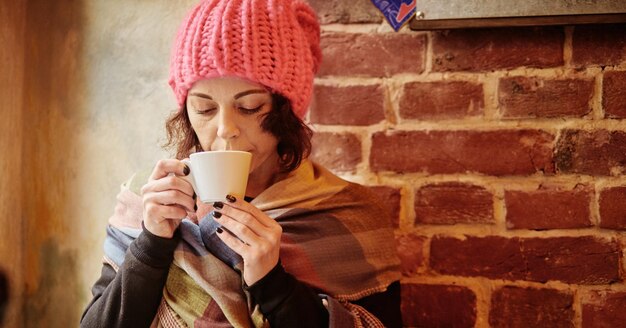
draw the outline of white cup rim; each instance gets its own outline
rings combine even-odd
[[[204,151],[192,153],[190,154],[190,158],[195,155],[196,156],[204,154],[215,153],[236,153],[247,154],[251,154],[250,152],[238,150],[216,150],[212,151]]]

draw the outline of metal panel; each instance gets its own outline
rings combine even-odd
[[[626,13],[626,0],[522,0],[524,1],[513,0],[418,0],[416,10],[424,13],[424,19],[458,19],[504,17],[546,16],[567,15],[596,14]]]
[[[410,28],[415,29],[449,28],[499,26],[515,26],[569,24],[603,23],[626,22],[626,0],[479,0],[417,0],[416,17],[410,21]]]

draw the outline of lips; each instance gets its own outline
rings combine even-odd
[[[219,149],[221,148],[211,149],[211,151],[241,151],[248,152],[252,153],[254,151],[250,150],[247,150],[234,148],[230,148],[226,147],[228,148]]]

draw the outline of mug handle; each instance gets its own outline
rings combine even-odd
[[[186,176],[181,176],[179,177],[191,184],[194,191],[198,197],[200,197],[198,194],[198,190],[195,183],[195,179],[193,175],[194,170],[191,163],[190,159],[184,159],[180,161],[182,162],[188,166],[190,170],[190,173]]]

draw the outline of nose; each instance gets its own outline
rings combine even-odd
[[[218,138],[222,139],[228,143],[230,141],[238,137],[240,133],[239,127],[236,116],[232,110],[227,109],[220,111],[219,116],[217,134]]]

